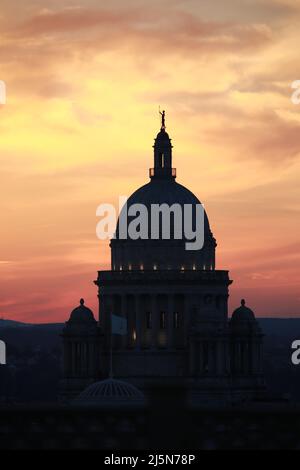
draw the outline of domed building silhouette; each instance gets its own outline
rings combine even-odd
[[[90,399],[90,392],[99,386],[93,385],[80,395],[85,388],[94,382],[109,377],[112,363],[115,377],[130,384],[142,392],[150,400],[171,396],[195,406],[207,402],[229,402],[236,399],[256,399],[264,389],[262,346],[262,333],[252,311],[242,303],[229,320],[228,315],[229,278],[228,271],[216,269],[215,261],[216,241],[211,231],[207,213],[203,213],[203,245],[201,249],[186,250],[187,239],[181,220],[178,227],[175,216],[176,206],[183,210],[189,205],[193,231],[197,230],[197,208],[200,204],[198,198],[185,187],[176,182],[176,171],[172,166],[172,147],[171,140],[165,128],[164,112],[162,124],[154,144],[154,166],[149,170],[150,181],[132,194],[122,211],[116,229],[115,237],[111,241],[111,271],[99,271],[95,283],[98,289],[99,307],[99,318],[97,323],[92,313],[83,303],[73,311],[63,331],[64,351],[64,378],[62,382],[62,394],[67,400],[79,396],[81,401]],[[124,226],[124,210],[128,225],[132,218],[131,211],[138,205],[146,206],[148,216],[146,228],[150,237],[133,239],[121,236]],[[165,239],[160,225],[154,238],[150,232],[153,205],[174,208],[170,213],[169,238]],[[127,324],[126,335],[112,335],[112,315],[120,316]],[[179,226],[182,230],[183,237],[178,238],[176,234]]]

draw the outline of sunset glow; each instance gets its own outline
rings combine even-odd
[[[226,0],[221,4],[215,1],[173,0],[142,2],[135,0],[114,0],[107,2],[92,0],[47,2],[43,0],[2,0],[0,15],[0,79],[7,84],[7,103],[0,106],[1,215],[0,292],[0,317],[31,322],[49,322],[64,321],[82,296],[97,315],[97,293],[93,281],[97,276],[97,270],[110,268],[110,253],[108,242],[96,238],[96,207],[103,202],[117,204],[120,195],[130,195],[135,189],[148,181],[148,169],[153,163],[153,141],[159,129],[158,105],[167,111],[166,125],[174,146],[173,162],[177,170],[177,181],[190,189],[205,205],[217,244],[217,269],[228,269],[233,282],[230,292],[231,311],[244,298],[258,316],[300,316],[300,310],[300,219],[299,215],[300,141],[300,106],[292,103],[292,82],[300,78],[299,45],[300,4],[291,0]]]

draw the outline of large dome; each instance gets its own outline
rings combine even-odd
[[[136,388],[132,384],[111,378],[105,380],[99,381],[89,386],[72,402],[77,405],[104,407],[113,407],[128,406],[130,407],[145,406],[145,399],[143,393]]]
[[[152,180],[135,191],[128,200],[128,205],[131,205],[135,203],[141,203],[150,206],[150,204],[159,203],[157,204],[166,203],[170,205],[175,203],[184,204],[200,204],[199,199],[189,190],[182,185],[171,179],[166,180],[158,179],[156,180]]]
[[[150,182],[142,186],[131,195],[123,209],[117,224],[115,238],[111,239],[112,259],[112,270],[147,270],[160,269],[192,270],[215,269],[215,251],[216,243],[210,229],[207,215],[204,211],[204,246],[200,249],[186,250],[186,242],[191,241],[186,238],[184,221],[186,206],[190,205],[191,215],[190,225],[193,232],[197,229],[200,238],[200,232],[196,224],[196,212],[201,204],[198,198],[189,190],[175,181],[176,171],[172,166],[172,148],[171,141],[165,130],[161,129],[155,141],[154,150],[154,168],[150,169]],[[163,235],[161,225],[157,230],[157,238],[153,237],[151,233],[151,223],[154,219],[151,215],[151,211],[154,205],[159,206],[166,205],[170,208],[175,205],[180,206],[182,215],[179,224],[181,228],[182,237],[179,239],[175,232],[176,226],[174,212],[170,210],[170,236],[167,240]],[[126,220],[126,230],[139,214],[136,204],[146,206],[147,211],[145,232],[147,233],[148,238],[141,237],[136,239],[120,237],[123,228],[119,228],[122,221]],[[132,208],[136,207],[134,216],[129,213]]]

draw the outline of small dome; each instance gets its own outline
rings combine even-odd
[[[92,310],[85,306],[84,303],[84,299],[80,299],[80,305],[74,309],[71,313],[70,317],[69,322],[74,323],[95,323],[96,321],[93,314]]]
[[[110,378],[105,380],[96,382],[89,386],[74,400],[73,404],[88,406],[109,407],[130,406],[128,407],[143,406],[145,403],[145,399],[143,393],[136,388],[132,384],[114,379]]]
[[[253,322],[255,321],[255,317],[254,313],[250,308],[246,307],[244,298],[241,301],[241,305],[239,308],[235,309],[232,315],[231,320],[233,322]]]
[[[167,132],[163,129],[162,128],[158,134],[157,133],[156,139],[160,140],[164,140],[169,141],[171,140]]]

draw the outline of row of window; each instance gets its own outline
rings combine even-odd
[[[161,311],[159,315],[159,328],[162,329],[166,329],[167,327],[167,316],[166,312],[162,311]],[[178,312],[173,312],[173,328],[177,329],[181,327],[181,317]],[[150,312],[146,312],[146,328],[151,330],[152,326],[152,313]]]
[[[193,265],[192,268],[192,270],[199,270],[197,269],[204,270],[213,270],[213,268],[210,264],[209,266],[205,265],[199,268],[195,265]],[[130,263],[127,268],[123,266],[119,266],[119,271],[127,270],[130,271],[132,270],[132,266]],[[159,269],[158,265],[157,264],[153,264],[152,268],[154,271]],[[181,266],[181,271],[189,270],[190,269],[189,267]],[[139,268],[142,271],[144,271],[144,266],[142,263]],[[114,265],[113,269],[116,270],[116,268]],[[171,267],[167,269],[172,269]]]

